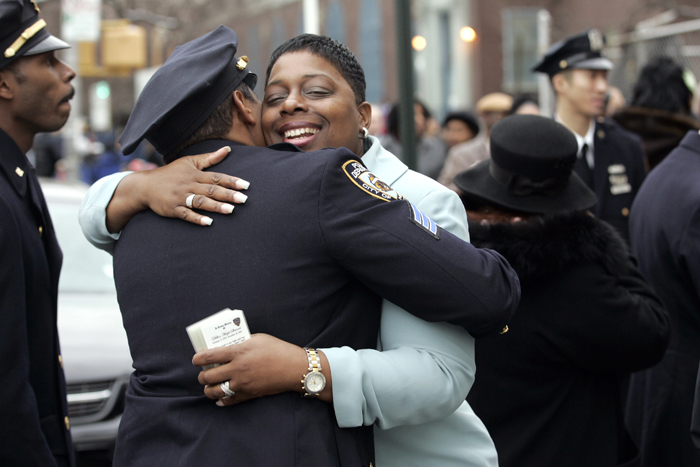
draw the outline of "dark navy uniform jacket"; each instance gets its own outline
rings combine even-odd
[[[679,145],[650,172],[635,201],[630,219],[631,246],[633,254],[638,258],[640,269],[665,304],[671,319],[671,341],[661,362],[652,368],[632,375],[627,410],[627,425],[640,447],[643,466],[700,466],[700,451],[691,441],[690,433],[697,373],[700,362],[700,136],[697,131],[689,131]],[[700,411],[695,411],[695,432],[700,434]]]
[[[331,404],[290,392],[253,400],[223,409],[204,396],[196,375],[201,370],[190,363],[194,353],[184,327],[227,307],[244,310],[252,333],[267,333],[299,346],[375,348],[382,296],[426,320],[454,322],[479,335],[498,332],[510,318],[519,301],[519,280],[506,261],[492,250],[479,250],[433,225],[405,200],[392,200],[393,192],[373,177],[346,148],[304,153],[289,145],[280,145],[284,150],[243,146],[229,141],[208,141],[188,148],[187,154],[207,153],[228,143],[234,150],[215,170],[235,174],[251,182],[247,204],[238,206],[232,215],[214,215],[213,225],[204,228],[174,219],[162,218],[149,211],[136,215],[124,229],[114,251],[115,282],[135,368],[127,394],[126,408],[119,431],[114,466],[141,466],[368,466],[373,460],[372,427],[338,428]]]
[[[638,136],[625,130],[611,120],[599,119],[596,123],[594,145],[595,163],[593,177],[593,186],[589,187],[595,192],[598,198],[598,203],[592,211],[598,217],[613,225],[629,244],[628,217],[634,198],[646,175],[641,140]]]
[[[64,466],[73,464],[64,378],[60,356],[56,317],[58,283],[62,257],[47,208],[33,168],[21,150],[7,134],[0,130],[0,327],[0,466]]]

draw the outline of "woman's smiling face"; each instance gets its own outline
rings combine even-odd
[[[363,144],[359,137],[363,127],[369,127],[371,119],[371,105],[365,101],[358,106],[352,88],[337,69],[326,59],[307,51],[296,51],[281,55],[272,68],[263,101],[262,125],[267,144],[286,142],[296,145],[306,151],[313,151],[328,147],[346,147],[359,156],[363,154]]]

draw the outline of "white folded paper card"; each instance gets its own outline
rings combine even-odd
[[[248,325],[242,310],[238,310],[224,309],[187,327],[186,329],[196,353],[204,350],[238,344],[243,342],[251,337]],[[209,369],[219,365],[207,365],[203,369]]]

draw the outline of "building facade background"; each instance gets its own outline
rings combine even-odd
[[[529,70],[542,52],[542,33],[549,44],[590,27],[596,27],[616,41],[610,52],[613,59],[621,62],[625,72],[610,75],[623,89],[643,64],[640,58],[629,60],[629,45],[624,49],[621,45],[640,23],[670,10],[678,12],[672,23],[700,19],[700,9],[694,0],[412,0],[413,32],[425,38],[425,49],[414,52],[415,84],[416,96],[425,102],[437,117],[452,109],[470,109],[478,98],[489,92],[502,91],[513,93],[538,91],[538,77]],[[250,66],[263,80],[269,56],[278,45],[303,31],[303,0],[103,0],[102,19],[126,18],[147,29],[149,65],[158,66],[176,45],[186,42],[222,24],[232,27],[239,34],[239,51],[251,58]],[[367,75],[367,99],[374,103],[392,103],[398,99],[395,27],[395,0],[319,0],[321,33],[343,41],[358,57]],[[104,77],[112,86],[112,108],[115,124],[128,116],[138,90],[132,77],[108,77]],[[40,5],[52,31],[60,31],[60,0],[44,0]],[[477,35],[473,42],[465,42],[459,37],[460,29],[466,26],[473,28]],[[83,92],[82,111],[86,115],[91,96],[87,93],[93,78],[86,78]],[[691,44],[680,45],[688,53],[685,64],[694,66],[693,53],[700,57],[700,50],[693,51]],[[542,27],[543,11],[549,18],[547,28]]]

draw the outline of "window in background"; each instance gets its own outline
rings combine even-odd
[[[359,35],[359,60],[365,72],[367,85],[366,100],[375,103],[382,102],[385,96],[384,89],[384,64],[383,53],[384,49],[383,38],[382,12],[378,0],[362,0],[360,12]]]
[[[537,15],[540,8],[515,7],[502,9],[503,84],[503,91],[513,94],[524,92],[537,92],[537,75],[530,70],[537,61]]]
[[[347,45],[346,40],[346,28],[344,19],[345,17],[341,3],[337,0],[333,0],[328,6],[326,16],[326,35],[342,43]]]

